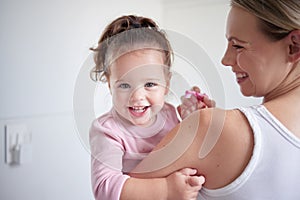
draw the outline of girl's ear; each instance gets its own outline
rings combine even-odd
[[[292,62],[296,62],[300,61],[300,30],[295,30],[291,32],[288,37],[289,37],[289,61]]]

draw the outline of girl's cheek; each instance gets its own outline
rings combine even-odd
[[[116,91],[112,92],[112,97],[114,104],[128,104],[129,100],[129,96],[131,96],[126,92],[119,92]]]

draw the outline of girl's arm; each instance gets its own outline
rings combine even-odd
[[[197,199],[198,193],[201,188],[204,181],[204,177],[193,176],[196,174],[196,170],[191,169],[188,168],[175,172],[165,178],[140,179],[136,178],[128,178],[123,187],[121,195],[120,200],[139,200],[137,199],[150,200],[156,199],[163,200],[184,200]]]
[[[92,157],[91,168],[92,183],[95,199],[108,200],[117,200],[121,199],[124,200],[128,199],[132,200],[139,199],[178,199],[182,200],[187,199],[195,199],[201,187],[203,182],[199,181],[199,177],[195,176],[196,172],[195,170],[187,169],[184,171],[176,172],[165,178],[143,179],[132,178],[122,172],[122,163],[123,151],[121,141],[111,135],[103,134],[110,131],[101,130],[105,128],[96,122],[92,126],[90,133],[90,141]],[[175,190],[172,192],[167,192],[171,190]]]

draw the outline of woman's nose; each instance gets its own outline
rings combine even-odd
[[[224,66],[233,66],[235,63],[234,64],[235,60],[233,52],[231,52],[231,50],[227,47],[222,59],[221,62]]]

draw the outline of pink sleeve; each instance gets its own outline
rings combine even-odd
[[[91,171],[92,187],[94,195],[96,200],[119,200],[123,185],[129,176],[122,174],[122,157],[124,153],[124,149],[122,145],[122,141],[118,141],[121,140],[105,133],[112,130],[105,131],[103,127],[96,120],[93,124],[90,130],[91,161]]]

